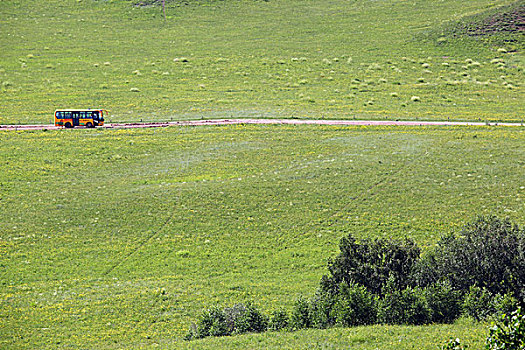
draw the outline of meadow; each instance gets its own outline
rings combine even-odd
[[[475,349],[481,348],[489,325],[462,318],[452,325],[406,326],[377,326],[244,335],[185,342],[182,337],[204,308],[254,300],[263,312],[290,307],[299,296],[312,294],[326,270],[327,260],[337,254],[339,239],[350,232],[357,237],[410,237],[427,250],[444,234],[457,231],[474,216],[495,214],[525,225],[525,130],[521,127],[366,127],[266,125],[234,125],[230,126],[79,130],[0,131],[0,349],[239,348],[271,348],[434,349],[450,338],[460,337]],[[504,121],[521,122],[525,113],[523,86],[523,33],[464,36],[462,27],[519,2],[507,0],[368,1],[364,0],[170,1],[165,21],[159,6],[136,6],[137,1],[111,0],[0,0],[0,124],[47,124],[56,108],[107,108],[111,114],[109,122],[177,120],[226,117]]]
[[[50,123],[55,108],[105,108],[111,111],[111,121],[149,121],[231,117],[372,119],[522,121],[525,113],[523,102],[523,33],[519,31],[509,40],[505,37],[487,41],[483,35],[457,35],[451,28],[470,21],[472,16],[485,14],[515,2],[507,0],[373,1],[358,0],[230,1],[207,0],[169,3],[166,22],[158,6],[134,6],[139,1],[65,0],[13,0],[0,3],[0,48],[0,124],[19,124]]]
[[[418,327],[380,326],[242,336],[183,342],[184,333],[203,308],[253,300],[265,312],[281,307],[290,308],[297,297],[313,293],[326,269],[327,259],[337,254],[338,239],[349,232],[359,237],[410,237],[424,247],[431,247],[442,234],[458,230],[477,214],[496,214],[524,225],[525,131],[519,127],[369,127],[236,125],[216,127],[178,127],[155,129],[25,131],[0,132],[1,274],[0,348],[35,348],[201,348],[336,348],[350,346],[360,349],[434,349],[449,337],[459,337],[480,348],[487,331],[487,324],[462,319],[455,324]]]

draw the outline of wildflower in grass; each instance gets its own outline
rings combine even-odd
[[[142,75],[142,73],[138,70],[136,70],[131,73],[138,76]]]

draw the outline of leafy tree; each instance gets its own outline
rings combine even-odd
[[[420,249],[412,240],[408,239],[401,241],[390,239],[377,239],[373,240],[365,239],[360,242],[350,235],[341,239],[340,244],[340,254],[334,259],[329,261],[328,267],[329,275],[322,276],[321,285],[321,290],[328,293],[337,294],[341,283],[351,284],[356,283],[363,286],[372,293],[380,296],[384,294],[384,288],[388,279],[393,277],[393,283],[397,289],[405,289],[409,283],[409,276],[413,266],[420,256]]]

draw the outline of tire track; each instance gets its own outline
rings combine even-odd
[[[130,252],[111,266],[101,275],[103,276],[107,276],[111,273],[116,269],[121,266],[132,258],[133,256],[162,232],[173,218],[176,212],[173,210],[166,220],[162,223],[158,230],[152,232],[149,236],[144,239]]]

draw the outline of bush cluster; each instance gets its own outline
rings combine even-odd
[[[421,258],[417,263],[412,275],[413,283],[424,287],[437,282],[447,281],[457,290],[467,293],[472,286],[486,288],[491,294],[508,293],[521,300],[525,300],[525,230],[507,220],[503,220],[493,217],[486,218],[481,217],[464,227],[460,235],[447,235],[440,240],[436,248]]]
[[[325,328],[335,326],[354,326],[378,323],[418,325],[432,323],[451,323],[462,314],[480,320],[495,314],[510,314],[517,306],[525,304],[525,230],[507,220],[501,220],[495,217],[479,217],[464,228],[459,236],[447,235],[440,240],[435,248],[421,257],[420,249],[412,240],[366,239],[359,241],[350,235],[341,239],[339,255],[328,262],[328,274],[322,277],[317,292],[310,298],[299,297],[289,314],[284,310],[275,311],[268,317],[263,315],[251,304],[239,305],[221,310],[215,308],[204,312],[199,323],[191,328],[188,339],[271,330],[315,328]]]
[[[257,309],[254,304],[250,302],[246,304],[237,304],[232,307],[221,309],[216,307],[206,310],[202,313],[198,324],[192,324],[186,337],[187,340],[196,339],[212,336],[225,336],[253,332],[265,332],[268,328],[268,318]]]

